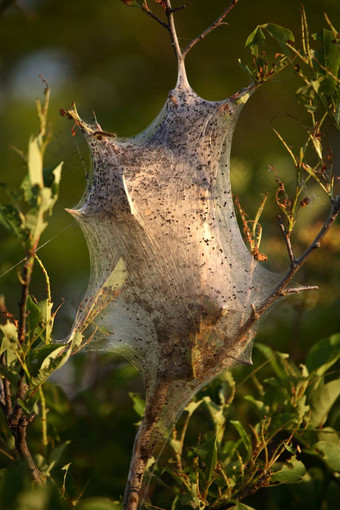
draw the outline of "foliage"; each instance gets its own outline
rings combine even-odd
[[[157,469],[154,482],[158,487],[151,502],[158,507],[170,508],[253,508],[238,502],[245,500],[251,504],[250,494],[268,487],[276,487],[283,484],[299,484],[295,497],[299,490],[307,490],[311,496],[322,479],[323,489],[314,508],[333,508],[326,499],[339,497],[340,490],[336,483],[340,475],[340,444],[336,426],[338,420],[336,403],[340,395],[339,368],[340,350],[340,335],[334,335],[316,343],[308,353],[305,364],[296,365],[287,354],[276,352],[264,344],[255,344],[257,367],[238,372],[236,382],[231,372],[225,372],[209,389],[202,392],[187,407],[180,426],[175,429],[168,444],[167,463]],[[199,423],[205,423],[202,434],[197,437],[196,426],[190,426],[199,412]],[[139,400],[134,397],[135,409],[140,408]]]
[[[50,91],[47,82],[43,79],[45,86],[45,99],[43,106],[37,98],[36,104],[40,125],[39,135],[30,137],[27,155],[18,150],[28,168],[18,192],[10,191],[4,184],[3,186],[12,202],[0,206],[0,220],[21,242],[25,255],[22,271],[18,276],[21,287],[20,313],[18,319],[6,309],[3,297],[1,302],[0,393],[0,405],[13,435],[16,451],[20,458],[27,463],[37,484],[42,484],[44,479],[49,476],[52,463],[43,462],[39,469],[30,454],[26,440],[26,429],[38,414],[42,416],[42,446],[47,447],[46,417],[47,411],[42,386],[49,376],[65,363],[76,346],[75,340],[66,346],[52,343],[52,330],[57,310],[53,310],[49,277],[36,252],[41,235],[47,226],[48,218],[58,197],[58,191],[61,174],[62,163],[54,168],[44,167],[44,153],[52,134],[47,127],[47,117]],[[46,285],[46,298],[39,302],[29,291],[35,260],[44,274]]]
[[[333,510],[339,497],[338,479],[339,467],[339,381],[340,335],[334,335],[316,343],[306,356],[305,365],[298,365],[286,354],[274,351],[264,344],[255,344],[254,367],[240,367],[232,372],[226,372],[201,392],[189,405],[168,443],[152,481],[152,505],[161,508],[220,508],[263,508],[265,495],[271,499],[270,508],[282,509],[282,488],[286,489],[286,506],[303,510]],[[34,423],[31,438],[36,451],[36,457],[49,473],[45,487],[32,489],[26,468],[10,461],[2,474],[0,508],[18,510],[22,508],[20,501],[34,501],[34,510],[78,508],[82,510],[119,509],[117,482],[120,466],[116,466],[116,459],[123,445],[125,458],[124,465],[126,471],[131,444],[122,444],[124,428],[129,428],[128,422],[138,421],[143,412],[142,399],[135,391],[130,391],[135,411],[126,403],[126,387],[134,388],[133,372],[125,364],[116,366],[107,358],[105,364],[112,367],[97,388],[89,387],[80,392],[71,404],[68,397],[53,383],[46,383],[44,391],[49,412],[48,417],[49,454],[44,462],[40,453],[40,423]],[[79,376],[93,361],[80,357],[77,361]],[[84,426],[88,432],[81,444],[78,439]],[[108,398],[120,387],[122,391],[121,397]],[[87,415],[78,411],[85,406],[90,407]],[[122,472],[121,492],[126,472]],[[68,470],[64,484],[64,467]],[[17,491],[10,490],[15,484]]]
[[[305,508],[330,508],[339,499],[339,441],[337,436],[339,383],[338,376],[340,345],[339,334],[318,342],[310,351],[304,365],[297,365],[287,356],[258,343],[255,369],[244,368],[233,375],[228,371],[190,403],[179,427],[173,434],[154,480],[158,486],[152,499],[154,504],[168,508],[230,508],[244,510],[257,504],[250,495],[267,487],[273,487],[275,504],[278,508],[280,484],[294,484],[307,495]],[[68,359],[75,345],[66,347],[50,343],[56,312],[53,306],[47,272],[35,252],[58,195],[61,166],[44,168],[43,158],[50,135],[46,127],[49,90],[46,84],[44,106],[37,102],[41,133],[30,140],[27,156],[21,153],[29,169],[18,193],[6,189],[11,203],[1,206],[1,221],[22,243],[26,257],[23,272],[19,277],[24,296],[21,300],[21,317],[16,319],[1,301],[2,323],[1,363],[2,396],[1,447],[4,458],[0,475],[0,508],[16,510],[77,507],[81,510],[116,509],[121,505],[115,501],[117,494],[106,492],[112,499],[96,497],[95,488],[87,488],[90,476],[84,481],[80,474],[85,461],[73,450],[73,466],[69,464],[70,431],[65,430],[66,424],[74,426],[73,440],[81,433],[75,406],[54,383],[46,383],[46,379]],[[297,97],[310,113],[312,123],[306,130],[307,143],[295,151],[279,136],[300,175],[294,198],[287,197],[283,181],[277,176],[278,188],[277,200],[288,223],[287,231],[291,232],[296,220],[296,212],[309,202],[303,194],[307,182],[312,178],[331,196],[333,183],[331,176],[332,155],[322,149],[320,135],[324,113],[328,111],[339,126],[338,69],[339,65],[332,41],[339,41],[339,35],[331,24],[313,39],[322,43],[320,50],[311,50],[307,25],[303,18],[304,37],[302,50],[296,50],[290,33],[273,24],[262,25],[247,43],[255,58],[255,80],[265,81],[285,65],[293,65],[297,74],[304,82]],[[41,474],[44,486],[33,489],[25,464],[19,462],[12,434],[5,426],[13,411],[31,423],[30,443],[35,463]],[[259,50],[265,32],[276,39],[284,53],[277,57],[279,63],[275,69],[266,68],[266,60]],[[46,279],[46,298],[39,302],[28,290],[34,261],[38,263]],[[81,404],[90,406],[96,433],[104,427],[107,416],[90,393],[90,388]],[[258,214],[250,225],[256,251],[262,238]],[[142,400],[133,388],[131,392],[136,412],[142,413]],[[310,165],[304,158],[310,146],[317,161]],[[109,407],[112,418],[120,414],[123,406],[121,401],[117,407]],[[197,437],[197,415],[204,424],[202,435]],[[297,494],[292,486],[292,499],[297,502]],[[128,376],[121,376],[121,384],[129,381]],[[106,382],[107,398],[112,386]],[[12,409],[7,406],[10,394]],[[110,464],[104,464],[103,470],[110,468]],[[89,465],[87,473],[95,468]]]
[[[331,117],[337,129],[340,129],[340,35],[325,13],[325,18],[328,28],[310,36],[306,14],[303,6],[301,6],[301,49],[296,48],[294,35],[289,29],[270,23],[257,26],[247,39],[246,46],[253,56],[253,70],[241,63],[242,68],[246,70],[257,83],[261,83],[273,77],[287,65],[292,66],[299,79],[304,84],[295,91],[297,100],[309,114],[311,123],[306,126],[296,119],[297,123],[301,126],[305,134],[305,141],[303,145],[293,146],[274,128],[275,133],[285,148],[294,166],[296,177],[296,184],[292,193],[287,192],[286,186],[274,167],[270,165],[270,169],[275,171],[277,186],[276,201],[287,223],[286,232],[290,237],[296,223],[298,212],[310,203],[311,199],[306,193],[306,185],[313,179],[330,198],[334,200],[334,178],[333,167],[334,155],[331,149],[324,143],[327,117]],[[269,34],[279,46],[282,53],[275,53],[276,64],[269,65],[269,57],[265,50],[259,51],[266,41],[265,32]],[[249,241],[247,225],[242,208],[238,203],[246,236],[252,251],[256,248],[258,253],[258,244],[254,231]],[[253,230],[259,227],[258,221],[263,209],[263,202],[255,219]],[[313,42],[317,47],[313,49]]]

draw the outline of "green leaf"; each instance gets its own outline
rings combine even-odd
[[[319,441],[326,441],[336,443],[340,445],[340,441],[339,432],[333,428],[331,427],[322,427],[317,433],[318,442]],[[311,444],[315,441],[310,441],[307,443]],[[308,431],[307,429],[307,433],[308,435]]]
[[[181,501],[182,505],[189,506],[193,508],[200,508],[200,500],[198,495],[199,493],[199,489],[198,484],[194,482],[190,484],[189,493],[185,494],[181,499]]]
[[[121,257],[117,263],[114,269],[103,285],[103,289],[109,288],[111,291],[116,292],[120,290],[124,284],[128,276],[128,273],[125,261]]]
[[[195,411],[203,402],[203,400],[200,400],[196,401],[192,401],[186,406],[185,411],[191,416]]]
[[[49,354],[54,353],[52,352],[61,347],[59,344],[49,344],[47,345],[43,345],[30,350],[28,358],[28,362],[30,373],[33,378],[37,376],[43,362]]]
[[[306,469],[303,463],[295,458],[297,456],[293,456],[290,460],[283,464],[280,470],[276,471],[271,478],[271,482],[276,482],[288,484],[295,483],[299,483],[303,477],[306,473]]]
[[[39,238],[42,233],[45,229],[47,225],[46,214],[50,209],[53,204],[51,200],[51,190],[48,188],[44,188],[39,191],[38,203],[39,203],[38,207],[30,210],[26,215],[26,227],[30,232],[32,240],[34,241]]]
[[[340,63],[340,52],[333,35],[331,31],[327,29],[323,29],[322,31],[318,33],[313,35],[314,38],[322,43],[321,49],[314,52],[314,56],[318,63],[322,64],[329,71],[334,75],[338,76],[339,69]],[[320,74],[325,74],[325,71],[320,68]]]
[[[340,379],[336,379],[324,385],[321,384],[317,389],[312,392],[311,397],[311,401],[310,405],[311,409],[311,416],[309,424],[312,427],[318,427],[322,425],[326,420],[327,416],[336,400],[340,395]]]
[[[262,29],[262,26],[258,25],[255,29],[248,37],[245,44],[245,47],[250,49],[251,53],[256,56],[258,55],[259,51],[259,46],[263,44],[266,39]]]
[[[182,447],[182,445],[181,441],[171,438],[169,440],[169,444],[173,450],[175,454],[177,454],[181,451]]]
[[[51,313],[53,305],[50,301],[46,299],[38,302],[38,306],[40,310],[41,318],[42,322],[45,323],[51,320]]]
[[[219,405],[214,402],[208,397],[204,397],[203,400],[208,410],[212,420],[215,430],[215,434],[218,442],[220,443],[222,440],[224,432],[225,424],[226,419],[224,415],[223,405]]]
[[[309,454],[318,456],[330,469],[336,472],[340,472],[340,445],[331,441],[321,441],[315,444],[309,449],[303,451]]]
[[[311,349],[308,354],[305,364],[309,372],[309,373],[314,372],[318,375],[323,375],[340,357],[340,334],[335,334],[316,343]]]
[[[300,414],[296,408],[291,408],[293,412],[279,412],[274,415],[271,421],[270,426],[270,430],[271,434],[276,434],[282,430],[290,431],[296,429],[302,422],[303,417]]]
[[[1,364],[0,365],[0,374],[13,384],[16,385],[20,380],[21,379],[19,367],[15,367],[9,366],[11,367],[6,367]]]
[[[31,296],[28,296],[26,303],[27,319],[27,324],[29,331],[31,337],[34,333],[38,325],[41,318],[41,314],[39,306],[34,302]]]
[[[53,169],[48,167],[49,168],[44,168],[43,172],[44,184],[45,188],[51,189],[51,196],[49,209],[51,213],[53,206],[56,201],[58,196],[59,186],[61,178],[61,174],[62,170],[63,162],[62,162]]]
[[[55,349],[50,352],[44,359],[38,371],[36,376],[31,378],[31,389],[34,389],[44,382],[49,376],[66,363],[71,354],[72,350],[72,343],[68,343],[70,344],[59,346],[58,344]],[[53,347],[49,345],[44,348]]]
[[[10,339],[6,336],[4,336],[1,341],[0,351],[0,355],[4,353],[11,345],[11,343]]]
[[[237,503],[231,507],[228,507],[228,510],[255,510],[254,508],[247,505],[243,504],[239,502],[235,502]]]
[[[142,417],[144,416],[145,408],[145,400],[141,397],[142,396],[138,393],[129,392],[129,395],[133,402],[133,407],[136,412],[138,415],[138,416]]]
[[[248,66],[241,61],[241,59],[238,59],[238,64],[241,68],[244,71],[251,77],[252,81],[254,81],[254,77],[252,72]]]
[[[17,401],[20,406],[25,412],[25,413],[30,414],[32,413],[32,407],[30,406],[24,401],[20,398],[18,398]]]
[[[207,452],[205,457],[205,461],[207,466],[206,470],[207,478],[207,482],[210,482],[214,477],[215,473],[215,469],[217,462],[217,442],[215,437],[214,437],[203,444],[202,447],[206,448]]]
[[[268,414],[269,410],[269,406],[266,406],[263,401],[257,400],[251,395],[245,395],[244,399],[253,404],[257,412],[258,416],[261,420]]]
[[[306,404],[307,397],[308,396],[304,395],[297,400],[296,404],[293,408],[294,410],[295,408],[297,412],[298,422],[299,422],[303,420],[304,416],[308,414],[310,410],[310,406]]]
[[[22,181],[20,188],[21,189],[24,200],[33,207],[37,206],[38,189],[40,188],[36,187],[32,187],[30,181],[29,176],[25,175]]]
[[[274,352],[272,348],[264,344],[258,343],[254,343],[254,347],[260,351],[270,363],[275,372],[279,377],[280,379],[284,379],[288,376],[286,365],[282,363],[283,360],[288,358],[290,356],[284,353]]]
[[[82,499],[77,507],[77,510],[121,510],[122,506],[119,502],[111,500],[107,498],[92,497],[90,498]]]
[[[262,25],[268,32],[279,44],[282,50],[287,54],[289,54],[289,50],[286,45],[287,42],[294,43],[295,39],[293,33],[288,29],[279,25],[271,23],[266,23],[268,24]]]
[[[17,343],[18,339],[18,335],[17,326],[13,323],[9,321],[7,321],[4,325],[0,325],[0,329],[5,337],[12,342]]]
[[[54,320],[54,318],[52,314],[53,303],[48,299],[39,301],[38,306],[40,310],[41,317],[41,321],[44,327],[45,327],[44,338],[45,343],[50,343],[51,341],[51,336]]]
[[[222,456],[225,461],[224,464],[230,462],[233,457],[236,447],[237,449],[237,444],[238,443],[233,440],[226,440],[228,441],[224,441],[220,447],[219,452],[220,456]]]
[[[43,162],[42,153],[39,142],[39,137],[32,136],[29,141],[28,154],[28,171],[30,183],[33,188],[36,184],[41,190],[44,186],[43,177]]]
[[[55,448],[53,449],[49,458],[49,463],[52,464],[58,464],[66,448],[71,442],[72,441],[68,440],[66,441]]]
[[[234,426],[237,431],[246,450],[248,459],[250,456],[252,451],[252,447],[251,440],[249,435],[245,430],[242,424],[238,421],[234,420],[230,420],[230,423]]]
[[[0,221],[4,226],[10,230],[21,240],[26,240],[28,237],[28,233],[25,224],[25,218],[19,209],[19,208],[14,206],[10,204],[6,204],[4,205],[0,205]]]

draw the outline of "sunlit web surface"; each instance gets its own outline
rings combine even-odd
[[[230,183],[229,168],[231,141],[238,115],[249,94],[246,90],[223,102],[209,102],[200,98],[189,88],[180,83],[170,93],[163,109],[153,123],[138,136],[126,139],[113,138],[98,130],[98,126],[82,125],[90,147],[93,161],[93,172],[89,186],[78,208],[72,212],[79,222],[87,240],[91,261],[91,275],[87,293],[80,306],[73,329],[73,334],[80,333],[89,338],[89,324],[96,331],[88,346],[92,350],[116,351],[126,356],[140,371],[145,382],[148,404],[157,399],[158,414],[163,416],[164,425],[171,422],[195,391],[223,369],[237,363],[249,362],[251,354],[251,334],[240,340],[238,332],[251,313],[251,307],[258,304],[271,293],[278,280],[276,276],[262,268],[250,255],[241,237],[233,206]]]

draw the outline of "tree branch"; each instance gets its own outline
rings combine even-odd
[[[302,292],[315,290],[319,290],[319,287],[317,286],[300,286],[298,287],[294,287],[283,290],[281,293],[282,296],[286,296],[290,294],[297,294]]]
[[[168,21],[168,25],[167,25],[171,36],[172,44],[173,47],[176,55],[177,61],[179,65],[182,63],[183,59],[182,51],[181,50],[178,39],[174,20],[174,10],[171,5],[171,0],[165,0],[166,8],[166,13]]]
[[[10,381],[5,377],[3,381],[2,393],[1,394],[2,399],[1,406],[4,412],[8,425],[15,440],[15,446],[18,454],[23,461],[25,461],[29,468],[34,482],[38,485],[42,485],[44,481],[40,472],[33,459],[28,447],[26,436],[28,425],[36,418],[34,413],[29,415],[25,414],[19,402],[25,399],[27,392],[26,374],[23,368],[20,369],[20,379],[16,388],[16,394],[12,403],[11,386]],[[35,254],[36,247],[39,241],[38,237],[28,251],[27,257],[23,268],[23,272],[21,280],[22,286],[21,300],[19,304],[20,314],[18,324],[18,342],[20,346],[24,346],[26,341],[27,311],[27,299],[28,299]],[[7,368],[7,362],[6,353],[2,353],[0,361]]]
[[[2,390],[4,399],[5,408],[4,410],[6,417],[11,415],[13,411],[12,407],[12,403],[10,383],[5,377],[2,382],[3,384]],[[7,367],[6,351],[1,356],[0,360],[1,364],[5,367]]]
[[[296,261],[293,252],[290,236],[287,232],[284,226],[283,220],[282,220],[281,216],[279,216],[278,223],[280,229],[285,240],[286,245],[290,261],[292,267],[295,267],[296,263]]]
[[[174,13],[185,9],[192,4],[190,3],[192,2],[187,2],[189,3],[184,4],[181,6],[174,8],[171,9],[173,14]]]
[[[149,9],[147,9],[144,5],[140,5],[141,10],[147,15],[149,16],[156,21],[162,26],[168,30],[169,31],[170,31],[169,26],[168,24],[164,22]]]
[[[269,296],[259,305],[256,307],[252,304],[252,312],[249,318],[240,329],[236,339],[236,341],[242,342],[246,340],[248,334],[260,317],[269,309],[271,305],[275,303],[278,298],[291,293],[301,292],[304,290],[316,290],[315,286],[305,287],[301,287],[301,291],[297,290],[300,288],[287,289],[287,287],[295,275],[315,249],[320,247],[321,242],[334,223],[340,211],[340,194],[333,199],[330,213],[328,218],[311,244],[306,250],[290,267],[286,274]]]
[[[27,445],[26,436],[27,427],[34,419],[35,415],[34,414],[30,416],[21,416],[15,430],[15,442],[16,448],[20,456],[28,465],[32,475],[33,481],[38,485],[43,485],[44,483],[42,476],[33,459]]]
[[[189,43],[187,47],[183,50],[182,54],[183,58],[184,59],[189,52],[196,44],[202,40],[211,32],[218,27],[222,25],[225,18],[237,3],[239,1],[237,0],[233,0],[230,4],[220,16],[205,30],[198,36]]]

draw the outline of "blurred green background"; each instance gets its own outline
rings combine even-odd
[[[88,253],[81,231],[63,208],[75,206],[82,196],[86,182],[85,173],[89,168],[88,152],[80,134],[72,138],[71,123],[59,115],[59,110],[75,101],[82,117],[91,121],[93,109],[103,130],[116,132],[119,136],[134,135],[148,125],[158,113],[176,79],[176,64],[167,32],[137,9],[127,7],[118,0],[19,0],[0,14],[0,181],[15,186],[20,182],[26,169],[10,144],[25,151],[30,134],[37,131],[34,98],[42,96],[43,86],[37,75],[42,73],[51,86],[50,120],[53,125],[53,139],[47,151],[47,164],[53,166],[64,160],[60,198],[49,226],[40,243],[53,238],[39,253],[50,275],[55,305],[65,301],[57,317],[56,338],[64,338],[70,329],[78,304],[86,288],[89,271]],[[111,357],[86,353],[78,356],[62,373],[60,380],[72,403],[72,411],[61,408],[65,418],[54,425],[72,441],[71,449],[80,484],[88,483],[89,494],[114,496],[122,493],[134,434],[133,421],[137,419],[126,391],[141,391],[141,382],[126,364]],[[261,250],[270,257],[266,267],[283,272],[288,263],[283,240],[276,224],[278,209],[275,203],[275,175],[267,169],[272,164],[290,187],[294,182],[294,170],[281,144],[272,131],[273,126],[286,136],[289,144],[297,145],[303,141],[303,132],[288,114],[307,120],[293,97],[298,83],[292,72],[287,70],[258,90],[243,110],[236,130],[232,153],[233,191],[240,196],[241,203],[250,216],[256,212],[262,193],[269,191],[269,204],[263,216],[264,239]],[[340,224],[334,228],[319,251],[312,256],[297,278],[300,283],[320,285],[320,292],[286,299],[266,318],[259,333],[260,340],[292,355],[295,360],[302,360],[310,345],[318,339],[340,330]],[[238,58],[249,63],[248,51],[244,47],[245,40],[258,23],[272,22],[289,27],[298,37],[300,30],[299,1],[241,0],[228,17],[228,26],[222,26],[194,48],[187,60],[188,78],[195,91],[206,99],[215,100],[226,98],[249,83],[248,78],[236,63]],[[225,0],[192,0],[191,6],[176,15],[180,43],[184,46],[214,20],[228,4]],[[310,242],[328,213],[328,199],[312,186],[309,193],[312,203],[303,210],[293,239],[298,253]],[[311,32],[318,31],[325,25],[323,11],[327,12],[334,25],[339,28],[340,9],[338,0],[305,0],[305,6]],[[1,228],[0,276],[24,256],[17,242]],[[0,293],[5,295],[8,309],[15,314],[20,292],[15,268],[0,278]],[[329,143],[335,153],[335,169],[340,167],[340,136],[329,126]],[[42,280],[37,276],[31,291],[40,299],[45,294]]]

